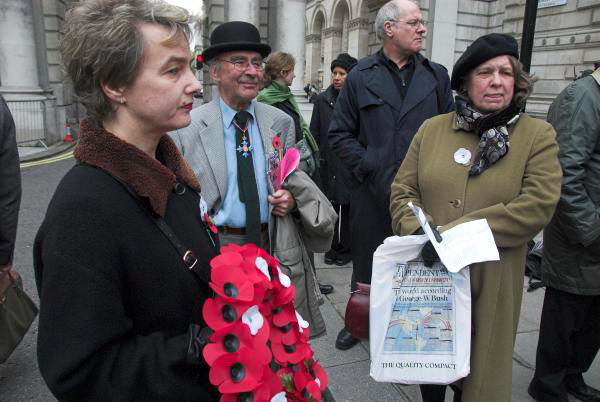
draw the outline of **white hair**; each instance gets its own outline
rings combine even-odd
[[[376,16],[374,24],[376,33],[376,36],[379,41],[383,41],[384,37],[384,25],[386,21],[396,21],[400,19],[401,15],[404,10],[399,7],[399,2],[395,0],[392,0],[383,5],[379,10]],[[418,2],[415,0],[405,0],[415,4],[418,6]]]

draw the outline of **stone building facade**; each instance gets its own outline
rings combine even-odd
[[[545,116],[550,103],[559,92],[582,70],[591,69],[595,61],[600,61],[600,0],[539,0],[531,70],[539,79],[527,106],[528,112],[540,116]],[[359,59],[376,51],[380,48],[372,25],[378,10],[386,0],[306,0],[305,54],[306,58],[305,79],[324,89],[330,82],[329,65],[338,53],[344,51]],[[426,44],[422,52],[429,58],[446,66],[450,73],[454,63],[472,41],[485,33],[500,32],[514,35],[520,42],[526,0],[418,0],[425,20],[429,21]]]
[[[0,93],[5,97],[14,116],[17,129],[17,139],[22,142],[28,139],[41,139],[49,145],[59,141],[65,134],[67,120],[76,120],[78,112],[77,107],[73,102],[71,86],[65,82],[61,67],[58,47],[59,27],[63,19],[66,8],[73,0],[1,0],[0,5]]]

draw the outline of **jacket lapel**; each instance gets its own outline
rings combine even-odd
[[[400,111],[403,102],[399,92],[397,94],[396,85],[393,79],[387,71],[382,71],[387,67],[375,63],[369,68],[365,70],[365,78],[366,88],[379,98],[396,110]]]
[[[415,70],[412,78],[409,84],[408,90],[405,98],[401,105],[399,120],[400,120],[412,109],[420,103],[435,90],[437,83],[433,75],[423,63],[423,58],[419,57],[415,57]]]
[[[268,172],[270,168],[269,163],[269,154],[274,151],[272,143],[272,138],[275,134],[276,129],[274,126],[274,120],[271,115],[267,113],[263,113],[264,111],[260,102],[255,102],[255,112],[258,126],[262,141],[266,168]],[[274,186],[269,174],[267,174],[267,180],[269,193],[274,192]]]
[[[219,97],[208,104],[206,112],[203,116],[202,123],[199,133],[199,137],[206,152],[206,155],[216,181],[220,197],[214,198],[223,200],[226,194],[227,180],[227,171],[224,140],[224,130],[222,122],[222,116],[219,104]],[[216,209],[221,208],[218,205]]]

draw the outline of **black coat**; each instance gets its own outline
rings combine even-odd
[[[332,84],[323,92],[316,97],[310,123],[310,129],[319,146],[320,164],[319,170],[320,180],[322,189],[326,195],[333,203],[340,204],[349,204],[351,197],[351,190],[356,181],[351,177],[350,173],[335,154],[331,150],[329,143],[328,132],[335,105],[336,97],[335,89]]]
[[[399,93],[391,73],[381,62],[380,55],[376,53],[360,60],[350,73],[338,98],[329,130],[329,139],[332,150],[350,171],[359,183],[353,194],[351,204],[351,223],[354,272],[358,281],[370,283],[373,252],[385,238],[392,235],[389,207],[390,189],[393,179],[417,130],[426,119],[454,109],[449,77],[444,67],[428,60],[419,54],[414,56],[415,68],[404,99]]]
[[[215,388],[208,382],[208,366],[204,363],[190,365],[187,361],[189,323],[204,325],[201,310],[205,299],[211,295],[209,288],[184,266],[178,253],[150,217],[150,204],[143,210],[125,188],[102,169],[88,165],[75,165],[61,181],[51,202],[34,244],[34,265],[40,300],[38,355],[40,371],[50,390],[61,401],[204,401],[214,399]],[[183,195],[176,195],[170,186],[165,193],[164,218],[184,245],[194,250],[203,269],[209,270],[208,262],[216,253],[200,218],[198,193],[189,187]],[[150,200],[160,199],[152,196],[152,180],[162,172],[152,172],[145,178],[142,170],[137,188],[145,188]],[[139,154],[126,156],[117,150],[114,164],[143,159]],[[126,169],[135,177],[135,168]],[[160,202],[151,204],[160,211]]]
[[[16,140],[16,133],[14,121],[6,103],[3,97],[0,95],[0,266],[5,265],[12,261],[17,228],[19,207],[21,196],[21,180],[19,164],[19,158]]]
[[[295,143],[303,139],[303,135],[301,126],[300,121],[300,115],[296,111],[288,99],[284,101],[275,103],[274,102],[271,106],[275,107],[279,109],[288,115],[292,118],[294,122],[295,132]]]
[[[559,145],[559,158],[563,172],[561,196],[552,220],[544,230],[544,250],[542,264],[542,279],[546,285],[569,293],[589,296],[600,295],[600,68],[595,73],[572,83],[560,93],[549,109],[548,120],[556,129],[556,139]]]

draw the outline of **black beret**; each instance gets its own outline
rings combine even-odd
[[[453,69],[451,81],[451,88],[455,90],[459,90],[463,78],[472,70],[486,61],[501,55],[510,55],[519,58],[517,41],[511,36],[506,34],[492,33],[478,38],[468,47],[455,64]]]
[[[331,63],[331,71],[333,72],[334,68],[336,67],[340,67],[346,71],[348,73],[357,62],[357,59],[353,57],[346,53],[341,53]]]

